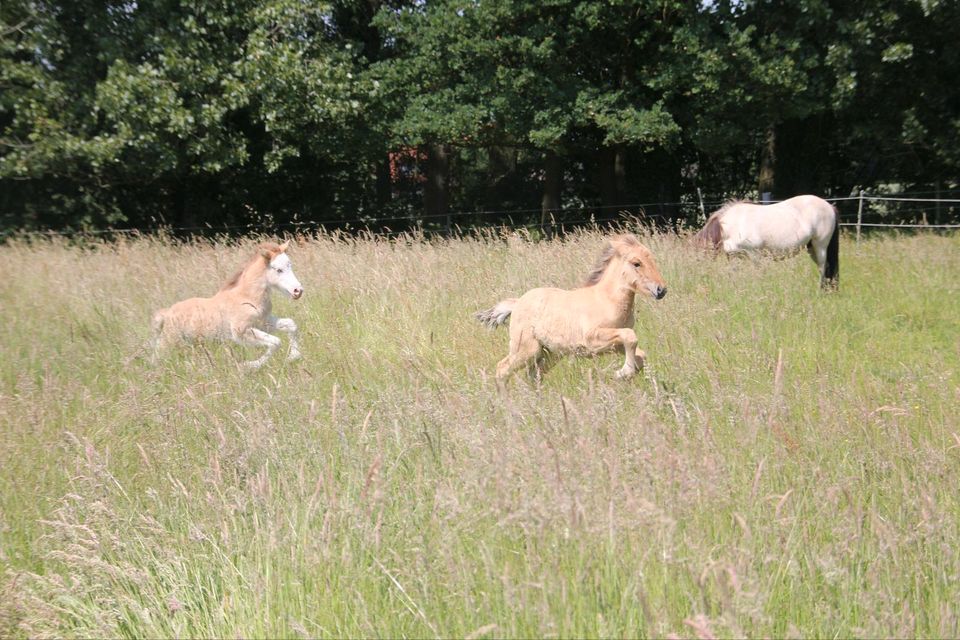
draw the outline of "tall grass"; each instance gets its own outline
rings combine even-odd
[[[287,364],[278,356],[255,374],[239,370],[241,348],[215,344],[181,349],[152,366],[144,353],[150,312],[185,296],[208,295],[250,255],[252,242],[175,244],[158,238],[79,246],[58,242],[11,242],[0,249],[0,636],[117,636],[468,636],[960,636],[960,367],[960,237],[878,237],[842,244],[840,293],[819,294],[813,264],[806,258],[717,260],[695,252],[674,235],[648,237],[671,291],[662,302],[639,302],[636,330],[649,357],[646,371],[630,383],[614,380],[618,357],[563,361],[534,389],[517,376],[505,402],[497,394],[491,371],[506,352],[507,332],[488,332],[472,321],[471,312],[537,285],[577,285],[602,247],[601,234],[584,234],[538,244],[513,236],[434,241],[311,237],[290,251],[306,296],[299,302],[276,300],[277,311],[295,318],[303,332],[304,361]]]

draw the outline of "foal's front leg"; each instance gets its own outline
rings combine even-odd
[[[279,318],[270,315],[267,319],[267,325],[268,329],[280,331],[287,333],[289,337],[290,345],[289,353],[287,359],[289,361],[297,360],[302,357],[299,347],[298,340],[298,327],[294,320],[290,318]]]
[[[243,344],[254,346],[263,346],[268,349],[261,357],[255,360],[244,362],[244,366],[253,369],[259,369],[264,363],[281,344],[281,340],[277,337],[259,329],[251,327],[241,334],[239,341]]]
[[[638,352],[637,348],[638,340],[636,334],[633,329],[625,328],[600,328],[591,332],[587,338],[587,346],[595,354],[601,353],[622,347],[625,355],[624,366],[617,372],[616,377],[622,379],[631,377],[636,374],[640,367],[637,358]],[[641,363],[644,355],[640,350]]]

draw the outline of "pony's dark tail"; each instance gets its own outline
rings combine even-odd
[[[834,206],[835,226],[828,245],[824,270],[821,282],[821,287],[826,290],[836,290],[839,285],[839,248],[840,226],[839,216]]]

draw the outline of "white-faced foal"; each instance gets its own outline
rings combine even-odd
[[[232,340],[244,345],[265,347],[266,351],[258,358],[244,363],[249,368],[259,368],[281,344],[280,338],[270,332],[275,331],[286,333],[290,341],[288,360],[295,360],[301,357],[297,336],[298,326],[291,318],[278,318],[272,314],[271,290],[278,290],[297,300],[303,295],[303,288],[293,270],[290,258],[286,252],[289,243],[277,244],[268,242],[260,245],[254,258],[212,297],[187,299],[157,312],[153,320],[155,335],[155,353],[173,343],[203,339]]]

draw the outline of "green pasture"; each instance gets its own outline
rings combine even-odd
[[[307,291],[301,301],[275,300],[275,310],[301,325],[304,360],[287,364],[281,352],[256,373],[236,365],[253,354],[233,345],[206,344],[169,353],[155,365],[146,357],[150,313],[183,297],[211,294],[251,254],[253,241],[177,243],[155,238],[105,244],[11,241],[0,253],[0,637],[569,637],[654,636],[957,637],[960,626],[960,235],[878,236],[841,242],[840,292],[821,294],[813,264],[805,254],[785,259],[715,259],[672,235],[646,236],[670,289],[664,301],[638,300],[636,329],[649,366],[630,383],[614,380],[619,357],[562,361],[534,388],[518,375],[501,399],[491,374],[506,352],[507,332],[480,328],[471,314],[535,286],[576,286],[603,247],[602,234],[589,232],[538,243],[513,235],[446,240],[309,238],[290,249],[296,273]]]

